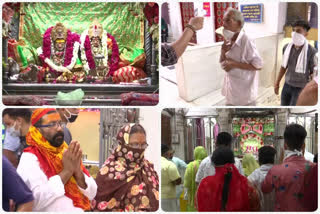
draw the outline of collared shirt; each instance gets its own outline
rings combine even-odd
[[[173,47],[169,45],[165,44],[162,44],[161,47],[161,62],[162,66],[166,66],[173,65],[177,63],[178,59],[177,55]]]
[[[172,198],[172,199],[176,198],[176,185],[174,184],[174,180],[175,181],[181,177],[175,164],[172,162],[163,157],[161,157],[161,198],[168,199]]]
[[[196,175],[196,180],[195,178],[196,183],[200,184],[203,178],[208,177],[206,176],[211,176],[215,175],[215,168],[212,162],[211,161],[211,156],[209,156],[202,160],[199,166],[199,168]],[[235,158],[235,165],[238,170],[240,174],[244,175],[244,173],[242,167],[241,161],[237,158]]]
[[[305,203],[304,197],[307,193],[306,190],[310,181],[308,179],[308,175],[315,164],[308,161],[302,156],[293,155],[285,159],[282,164],[276,165],[270,169],[261,186],[261,190],[265,193],[269,193],[275,190],[275,196],[274,211],[308,211],[307,205]]]
[[[29,188],[32,192],[34,197],[33,211],[43,212],[48,211],[62,211],[66,212],[71,211],[83,211],[82,209],[74,206],[72,201],[69,197],[65,196],[65,188],[60,176],[58,175],[53,176],[48,179],[44,172],[40,167],[38,159],[34,154],[30,153],[24,152],[21,157],[17,170],[18,173]],[[88,176],[84,174],[86,185],[87,183],[87,187],[85,190],[78,186],[81,192],[91,200],[95,197],[97,190],[97,186],[93,178]]]
[[[275,200],[274,192],[268,193],[263,194],[261,190],[261,185],[270,169],[273,167],[273,164],[263,164],[263,165],[254,171],[248,176],[248,180],[255,186],[258,192],[260,200],[260,210],[263,211],[273,211],[274,200]]]
[[[259,80],[257,71],[247,70],[237,68],[233,68],[229,72],[225,72],[225,76],[222,91],[222,95],[226,96],[226,104],[235,105],[248,105],[255,102],[258,92],[258,82]],[[245,31],[241,30],[235,42],[232,46],[230,50],[226,53],[226,57],[235,61],[252,65],[258,69],[262,68],[263,63],[262,59],[259,54],[255,44],[244,32]]]
[[[184,174],[185,171],[187,167],[187,165],[184,161],[177,157],[173,157],[171,161],[177,166],[178,170],[180,175]]]
[[[313,69],[315,65],[314,58],[314,57],[317,52],[318,51],[309,44],[308,45],[307,59],[306,72],[304,73],[298,73],[295,71],[298,58],[302,50],[302,47],[296,49],[293,45],[290,51],[290,53],[288,61],[287,71],[285,77],[285,82],[289,85],[294,87],[303,88],[304,88],[307,83],[308,83],[310,79],[310,75],[313,73]],[[284,53],[288,45],[289,44],[285,45],[283,49],[283,53]]]
[[[5,135],[3,149],[5,149],[13,152],[17,152],[20,147],[20,139],[19,137],[11,136],[6,129]]]

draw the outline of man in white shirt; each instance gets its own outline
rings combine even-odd
[[[224,42],[221,49],[220,61],[222,68],[226,71],[222,91],[222,95],[226,96],[226,105],[256,105],[256,100],[258,92],[258,75],[257,71],[262,68],[263,62],[256,48],[255,44],[246,34],[242,29],[244,24],[244,19],[240,11],[229,7],[224,15],[223,22],[224,31],[223,29]]]
[[[196,175],[196,181],[197,185],[199,185],[203,178],[208,177],[206,176],[211,176],[215,175],[215,168],[212,162],[211,161],[211,155],[201,161],[199,168]],[[225,132],[222,132],[218,134],[216,144],[216,148],[221,147],[229,147],[231,150],[232,137],[229,133]],[[235,165],[239,171],[239,173],[243,175],[244,173],[242,167],[242,165],[239,159],[235,157]]]
[[[259,154],[258,156],[260,167],[254,171],[248,176],[248,180],[254,185],[258,192],[260,200],[260,211],[273,211],[274,209],[275,197],[274,192],[268,193],[263,193],[261,190],[261,184],[264,180],[270,169],[273,167],[274,163],[274,159],[276,154],[276,150],[273,147],[269,146],[263,146],[258,150]]]
[[[76,141],[72,141],[69,146],[64,142],[63,129],[64,124],[62,123],[58,112],[54,109],[35,109],[30,120],[32,124],[26,137],[29,147],[25,149],[17,169],[18,173],[33,193],[34,198],[33,211],[43,212],[44,211],[79,211],[90,210],[90,201],[95,197],[97,190],[97,186],[94,180],[89,174],[82,164],[81,158],[83,153],[80,148],[80,144]]]

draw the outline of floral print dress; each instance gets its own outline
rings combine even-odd
[[[98,174],[96,180],[98,187],[97,195],[91,204],[93,211],[157,211],[159,206],[159,181],[158,176],[152,164],[144,158],[144,149],[131,148],[129,144],[129,136],[130,130],[135,124],[130,124],[123,127],[119,132],[117,138],[119,144],[112,154],[103,165]]]

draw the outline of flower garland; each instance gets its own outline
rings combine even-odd
[[[108,76],[112,76],[114,72],[118,69],[119,59],[119,49],[116,41],[112,35],[108,33],[104,30],[103,32],[102,39],[102,50],[105,57],[103,61],[104,66],[108,66],[109,67],[109,71],[107,75]],[[81,43],[80,47],[81,53],[81,58],[85,71],[88,73],[89,70],[97,68],[96,67],[95,62],[93,56],[91,48],[91,44],[90,39],[88,34],[88,30],[85,30],[81,35],[80,39]],[[112,41],[112,53],[111,58],[108,62],[108,53],[107,40],[109,37]]]
[[[114,72],[118,69],[119,63],[119,50],[118,45],[115,39],[111,34],[107,33],[108,39],[109,37],[112,41],[112,53],[111,58],[109,62],[109,75],[113,76]]]
[[[41,60],[49,66],[50,71],[54,72],[55,73],[60,72],[64,72],[73,68],[76,62],[76,60],[78,56],[77,54],[79,49],[80,41],[79,35],[75,33],[73,33],[69,30],[67,30],[67,38],[64,57],[64,65],[62,66],[58,66],[53,63],[51,59],[51,45],[52,47],[51,32],[53,28],[54,27],[49,27],[46,31],[43,38],[43,48],[39,47],[37,50],[39,56]]]

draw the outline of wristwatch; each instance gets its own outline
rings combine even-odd
[[[195,28],[193,28],[195,27],[189,24],[188,24],[184,27],[187,28],[191,29],[194,33],[195,35],[196,31]]]

